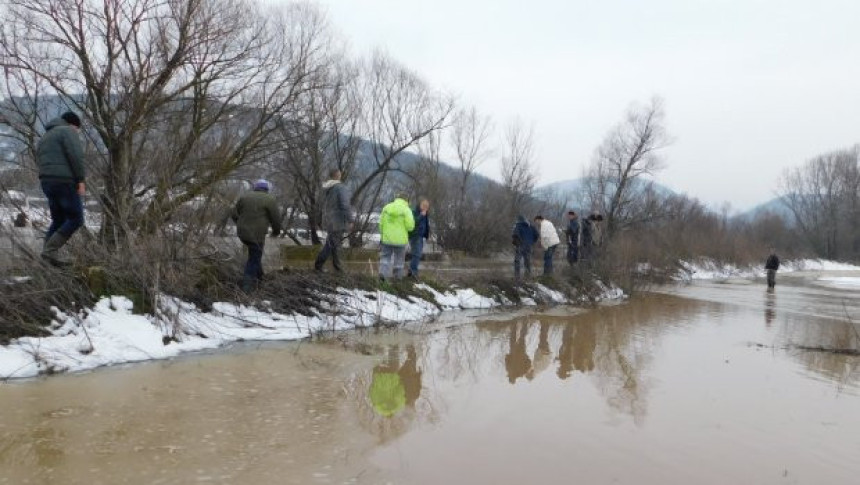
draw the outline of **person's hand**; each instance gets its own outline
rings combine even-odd
[[[77,194],[80,196],[84,196],[86,192],[85,182],[79,182],[77,185]]]
[[[425,216],[427,215],[428,211],[426,210],[422,210],[420,213],[420,215]]]

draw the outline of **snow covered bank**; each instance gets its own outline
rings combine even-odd
[[[75,316],[57,312],[48,337],[27,337],[14,340],[7,346],[0,346],[0,379],[31,377],[46,373],[84,371],[104,366],[174,357],[182,353],[212,349],[242,340],[293,340],[306,338],[317,332],[353,329],[383,323],[408,323],[429,320],[445,310],[496,308],[511,303],[503,298],[493,299],[466,288],[453,288],[443,293],[423,284],[415,286],[433,296],[435,303],[415,297],[399,297],[383,291],[339,289],[332,302],[314,316],[287,315],[267,310],[264,303],[258,308],[228,303],[215,303],[211,312],[203,312],[192,304],[167,296],[160,297],[158,315],[141,315],[132,313],[133,303],[125,297],[103,298],[92,308]],[[535,295],[523,303],[535,305],[535,299],[557,303],[570,303],[563,294],[542,285],[535,285]],[[607,287],[602,298],[623,298],[623,291]]]
[[[711,260],[701,260],[694,262],[681,261],[682,269],[676,277],[678,281],[705,280],[748,279],[765,277],[766,273],[762,266],[737,267],[731,264],[720,264]],[[805,259],[784,262],[780,267],[779,273],[839,271],[860,271],[860,266],[832,261],[816,259]]]
[[[849,289],[860,288],[860,277],[822,277],[817,279],[817,282],[825,286],[829,286],[837,288],[844,288]]]

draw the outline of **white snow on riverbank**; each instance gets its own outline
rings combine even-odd
[[[817,280],[817,282],[826,286],[830,286],[840,288],[860,288],[860,277],[822,277]]]
[[[125,297],[104,297],[92,308],[76,316],[57,312],[48,337],[27,337],[14,340],[7,346],[0,346],[0,379],[23,378],[57,372],[83,371],[105,366],[168,358],[189,352],[213,349],[242,340],[294,340],[306,338],[320,331],[346,330],[383,323],[411,323],[431,320],[446,310],[460,310],[491,309],[511,302],[499,301],[483,296],[468,288],[456,288],[443,293],[421,283],[416,287],[432,295],[438,305],[415,297],[401,298],[386,292],[339,289],[334,301],[320,314],[310,316],[281,314],[266,310],[267,302],[257,308],[227,303],[215,303],[211,312],[204,312],[192,304],[167,296],[160,297],[157,316],[132,314],[133,303]],[[542,285],[537,285],[538,296],[543,302],[570,303],[563,294]],[[607,286],[601,299],[624,298],[623,291]]]
[[[683,281],[700,280],[753,279],[765,277],[766,273],[762,265],[755,267],[740,267],[730,264],[721,264],[711,260],[701,260],[694,262],[681,261],[681,265],[683,269],[675,279]],[[860,271],[860,266],[833,261],[812,259],[786,261],[779,268],[779,273],[842,271]]]

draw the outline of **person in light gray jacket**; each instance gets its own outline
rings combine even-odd
[[[323,228],[327,231],[327,237],[323,247],[315,262],[315,271],[322,271],[327,260],[331,257],[334,270],[339,273],[343,271],[338,252],[346,233],[352,230],[354,223],[354,217],[350,202],[348,191],[341,180],[342,172],[338,169],[333,169],[330,173],[330,179],[323,184],[324,200]]]

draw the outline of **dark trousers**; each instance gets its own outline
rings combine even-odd
[[[554,256],[558,245],[556,245],[549,248],[545,249],[544,254],[544,275],[551,275],[553,272],[553,262]]]
[[[515,249],[514,260],[514,273],[516,278],[519,278],[521,274],[521,266],[524,266],[526,276],[531,276],[532,272],[531,262],[532,250],[532,246],[519,246]]]
[[[774,288],[775,286],[776,270],[771,269],[767,269],[767,283],[769,288]]]
[[[567,256],[568,263],[572,265],[579,261],[579,246],[573,244],[568,245]]]
[[[422,257],[424,244],[424,238],[419,236],[420,237],[415,237],[410,240],[411,259],[410,260],[410,274],[414,276],[418,276],[419,266]]]
[[[48,201],[51,223],[46,234],[46,240],[50,238],[55,232],[59,232],[68,238],[72,236],[84,223],[84,216],[82,199],[77,192],[76,184],[69,182],[42,181],[41,186]]]
[[[248,258],[244,269],[243,288],[247,291],[251,290],[263,277],[263,268],[262,263],[264,244],[246,241],[242,241],[247,248]]]
[[[321,271],[326,261],[331,257],[334,269],[338,272],[342,270],[339,254],[339,249],[344,237],[344,233],[340,231],[333,231],[329,232],[323,247],[316,259],[314,268]]]

